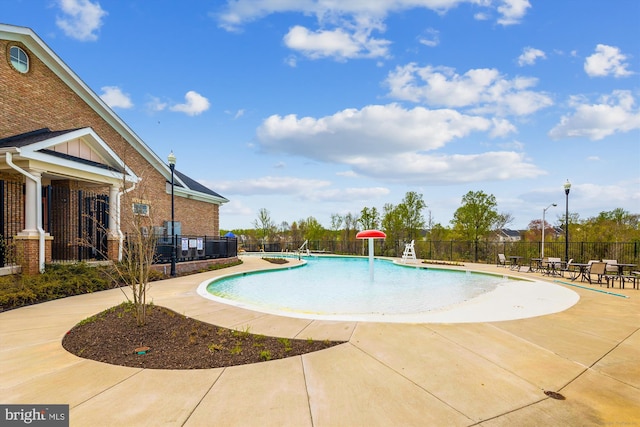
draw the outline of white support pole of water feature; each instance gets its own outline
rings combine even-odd
[[[356,239],[363,239],[367,238],[369,242],[368,244],[369,268],[370,281],[374,281],[374,239],[379,238],[386,238],[386,234],[381,231],[377,230],[364,230],[356,234]]]
[[[368,238],[369,264],[369,269],[370,281],[374,281],[374,239],[372,238]]]

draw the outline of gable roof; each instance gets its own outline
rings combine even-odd
[[[0,151],[12,151],[22,158],[48,165],[47,170],[52,173],[66,176],[85,175],[90,175],[111,181],[125,179],[131,182],[137,182],[138,178],[133,171],[128,168],[124,162],[91,128],[72,129],[59,131],[52,131],[46,128],[34,131],[0,139]],[[75,146],[78,152],[76,156],[68,148],[68,144]]]
[[[4,24],[0,24],[0,39],[23,43],[35,55],[78,96],[85,102],[104,120],[117,132],[151,165],[167,180],[171,180],[171,172],[169,166],[140,139],[132,129],[121,119],[115,113],[99,96],[76,75],[34,31],[29,28]],[[176,174],[175,182],[186,190],[192,196],[197,195],[199,199],[210,203],[221,204],[228,202],[229,200],[182,174]],[[39,141],[22,140],[24,144],[28,144]],[[32,135],[36,140],[38,135]]]
[[[506,229],[501,229],[500,231],[505,235],[509,237],[514,238],[520,237],[520,233],[518,230]]]
[[[59,135],[63,135],[78,129],[52,131],[48,128],[44,128],[33,131],[8,137],[0,139],[0,148],[9,147],[21,147],[45,140]]]

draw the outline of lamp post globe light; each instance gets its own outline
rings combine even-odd
[[[171,265],[170,276],[175,278],[176,274],[176,260],[177,256],[176,245],[175,224],[174,215],[174,172],[176,161],[176,157],[172,150],[168,157],[168,161],[171,172],[171,226],[172,242],[171,261]]]
[[[550,204],[550,205],[543,209],[542,222],[542,228],[541,257],[543,260],[544,256],[545,232],[546,224],[545,215],[547,210],[552,207],[556,207],[558,205],[555,203]]]
[[[571,184],[568,179],[564,185],[564,189],[566,197],[566,202],[565,225],[565,263],[566,261],[568,264],[569,258],[569,217],[568,204],[568,200]]]

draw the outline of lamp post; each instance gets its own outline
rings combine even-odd
[[[175,278],[176,274],[176,260],[177,256],[176,245],[175,224],[174,217],[174,172],[176,160],[176,156],[174,154],[172,150],[168,157],[168,161],[171,172],[171,222],[172,244],[171,261],[171,265],[170,276]]]
[[[569,217],[568,204],[568,200],[571,184],[568,179],[564,185],[564,189],[566,197],[566,204],[565,227],[565,263],[566,261],[568,264],[569,258]]]
[[[544,253],[545,233],[546,223],[545,219],[545,215],[547,210],[552,207],[556,207],[558,205],[555,203],[550,204],[550,205],[543,209],[542,222],[542,233],[541,252],[541,256],[542,260],[544,257]]]

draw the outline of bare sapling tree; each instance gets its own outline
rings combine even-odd
[[[118,260],[112,263],[112,268],[106,271],[117,284],[125,286],[119,286],[128,302],[133,304],[137,327],[146,325],[147,303],[147,297],[158,240],[158,236],[154,232],[154,210],[145,184],[150,180],[143,179],[147,171],[138,174],[138,180],[135,184],[123,173],[117,196],[119,200],[109,200],[108,204],[116,204],[115,217],[116,229],[108,229],[107,224],[99,223],[97,218],[85,215],[85,220],[90,221],[95,225],[94,229],[100,229],[103,236],[110,235],[110,239],[116,239],[118,243]],[[110,258],[106,248],[97,242],[95,236],[83,235],[78,237],[81,245],[91,248],[105,259]],[[105,203],[105,199],[99,199],[96,203]]]
[[[146,324],[147,292],[150,286],[150,280],[158,241],[158,237],[154,230],[153,206],[147,194],[146,181],[142,177],[134,189],[131,184],[127,187],[124,179],[122,185],[119,216],[121,221],[120,228],[125,233],[122,238],[120,262],[114,263],[114,270],[120,282],[125,284],[131,290],[131,296],[125,294],[128,300],[133,303],[137,325],[142,326]]]

